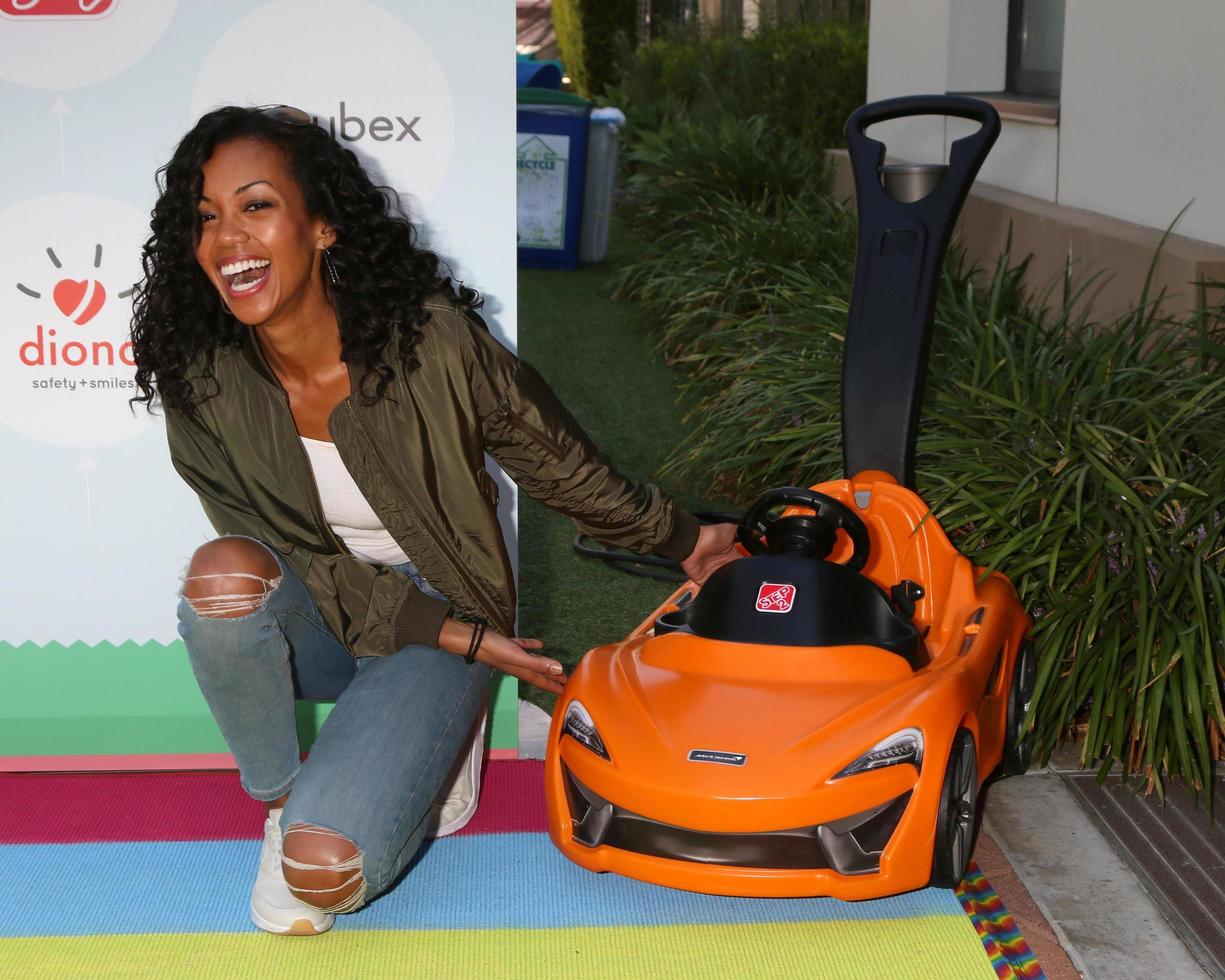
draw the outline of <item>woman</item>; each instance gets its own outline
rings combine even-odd
[[[611,467],[535,372],[494,341],[477,314],[474,291],[453,288],[434,254],[415,246],[412,227],[348,152],[297,109],[228,107],[209,113],[184,137],[164,171],[132,324],[140,402],[161,399],[173,465],[197,494],[220,537],[201,546],[189,561],[179,606],[180,630],[202,692],[238,764],[244,790],[266,804],[265,840],[250,906],[252,922],[271,933],[314,935],[390,886],[431,830],[458,829],[474,805],[481,744],[474,744],[440,815],[430,808],[477,725],[491,668],[559,694],[566,678],[538,640],[516,637],[513,577],[496,516],[497,488],[484,468],[484,453],[492,454],[524,490],[571,517],[582,530],[607,543],[674,557],[696,581],[735,556],[731,526],[703,527],[648,485],[632,483]],[[305,763],[299,763],[294,697],[337,699]]]

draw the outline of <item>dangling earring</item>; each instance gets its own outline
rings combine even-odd
[[[232,310],[224,300],[221,300],[221,304],[225,313],[231,316],[233,316]]]
[[[323,261],[332,285],[339,283],[339,277],[331,257],[329,249],[325,247],[323,251]]]

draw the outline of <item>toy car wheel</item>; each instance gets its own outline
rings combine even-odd
[[[937,820],[931,884],[936,887],[955,888],[961,881],[967,868],[971,853],[975,827],[978,785],[976,752],[972,734],[967,729],[960,729],[955,737],[945,774]]]
[[[1034,732],[1025,730],[1026,717],[1033,696],[1036,682],[1036,656],[1033,642],[1027,638],[1022,643],[1018,651],[1010,686],[1007,708],[1006,735],[1002,766],[1004,773],[1008,775],[1020,775],[1026,772],[1032,760],[1034,740]]]

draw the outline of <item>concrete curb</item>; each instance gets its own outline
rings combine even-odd
[[[1087,980],[1148,980],[1160,976],[1191,980],[1207,976],[1130,869],[1085,814],[1055,771],[1046,768],[991,784],[986,793],[984,827],[995,840],[1055,932],[1066,953]]]

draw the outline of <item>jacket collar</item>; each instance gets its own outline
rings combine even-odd
[[[241,351],[243,359],[250,368],[261,378],[279,391],[284,391],[283,387],[268,363],[251,327],[247,327],[244,332],[242,340]],[[359,371],[353,364],[347,364],[351,395],[358,393],[360,380]]]

